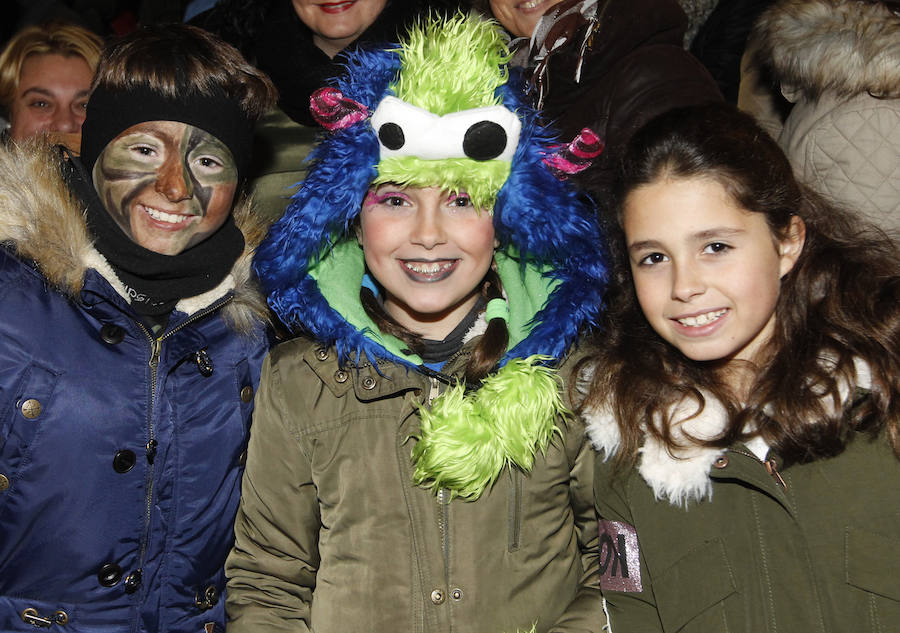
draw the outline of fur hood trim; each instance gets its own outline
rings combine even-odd
[[[798,90],[808,98],[814,100],[827,91],[842,98],[868,92],[877,97],[900,98],[900,16],[883,4],[842,0],[786,0],[776,4],[763,13],[756,25],[756,36],[759,40],[763,63],[774,69],[789,99],[794,100],[789,93]]]
[[[56,290],[74,300],[79,299],[86,271],[96,269],[118,294],[127,300],[125,288],[107,261],[93,246],[80,201],[71,194],[62,177],[63,161],[56,149],[37,140],[20,144],[10,143],[0,148],[0,242],[9,247],[22,259],[33,261],[39,271]],[[176,310],[192,315],[233,290],[233,299],[222,310],[223,317],[236,332],[250,333],[268,318],[265,302],[256,284],[252,271],[251,262],[255,250],[265,234],[266,228],[251,211],[250,201],[244,200],[234,210],[235,219],[245,238],[245,249],[234,265],[230,274],[215,288],[202,295],[184,299],[177,304]]]
[[[672,407],[669,418],[676,421],[672,426],[674,439],[686,446],[674,454],[653,437],[647,436],[639,452],[637,471],[653,491],[656,499],[668,501],[671,505],[685,507],[690,503],[712,499],[713,487],[709,474],[716,459],[725,453],[728,449],[693,445],[686,440],[687,436],[710,440],[722,433],[728,424],[723,404],[704,392],[705,408],[698,412],[698,403],[693,400],[683,400]],[[619,424],[609,405],[584,412],[587,433],[595,449],[607,460],[618,452],[620,445]],[[858,359],[854,363],[856,378],[854,387],[870,390],[872,383],[871,373],[867,363]],[[838,387],[842,400],[846,403],[851,393],[850,385],[843,383]],[[653,423],[658,426],[661,422],[657,416]]]

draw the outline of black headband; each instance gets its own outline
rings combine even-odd
[[[92,173],[94,164],[108,143],[131,126],[148,121],[174,121],[184,123],[206,131],[227,146],[236,164],[239,181],[248,163],[252,140],[253,126],[240,107],[238,102],[217,89],[207,96],[196,92],[170,97],[146,86],[139,86],[113,90],[98,86],[91,95],[87,107],[87,115],[82,127],[81,158],[88,174]]]

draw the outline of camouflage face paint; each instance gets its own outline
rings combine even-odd
[[[196,127],[174,121],[151,121],[138,124],[125,130],[105,147],[94,167],[93,181],[106,210],[131,240],[149,250],[166,255],[175,255],[205,239],[222,225],[230,212],[237,186],[237,171],[234,159],[225,145],[212,135]]]

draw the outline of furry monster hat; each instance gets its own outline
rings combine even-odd
[[[331,133],[313,152],[308,176],[257,253],[256,268],[269,296],[270,305],[283,322],[297,332],[308,331],[326,344],[336,344],[343,359],[364,353],[374,360],[385,358],[419,364],[399,350],[407,347],[362,330],[370,323],[336,291],[321,281],[332,273],[335,256],[358,248],[350,228],[359,214],[368,188],[383,179],[416,185],[463,189],[493,210],[499,269],[514,272],[528,267],[551,286],[543,296],[534,295],[532,287],[522,288],[522,297],[510,296],[510,358],[538,354],[559,357],[573,340],[578,330],[598,314],[605,277],[602,243],[592,207],[560,176],[583,168],[600,150],[600,142],[588,131],[566,146],[538,123],[535,111],[526,103],[521,77],[506,68],[507,49],[494,22],[459,17],[445,21],[434,21],[412,30],[408,42],[398,47],[350,52],[346,74],[313,98],[313,109]],[[439,116],[496,104],[520,120],[520,133],[511,161],[452,158],[430,161],[413,156],[382,155],[382,145],[371,119],[388,96]],[[504,279],[507,294],[518,292]],[[406,162],[414,166],[405,172],[398,166]]]
[[[602,244],[593,209],[563,178],[585,166],[600,150],[599,140],[586,129],[574,143],[562,145],[538,122],[535,111],[527,104],[520,77],[507,68],[508,50],[495,23],[461,16],[447,20],[434,20],[413,29],[402,45],[350,53],[346,74],[312,96],[310,108],[329,134],[313,152],[308,176],[257,253],[256,267],[274,312],[293,330],[309,332],[325,345],[335,345],[342,359],[390,360],[417,369],[423,362],[400,341],[380,332],[364,311],[359,296],[365,272],[364,256],[352,230],[369,187],[384,182],[466,191],[476,206],[491,210],[498,245],[493,258],[509,305],[509,346],[498,371],[474,395],[451,389],[422,414],[422,436],[415,449],[417,482],[449,488],[462,496],[477,498],[507,465],[529,470],[536,451],[546,446],[561,408],[555,376],[543,363],[561,357],[583,327],[596,321],[606,280]],[[497,402],[509,393],[530,404],[534,416]],[[484,427],[468,434],[447,421],[454,417],[471,431],[473,419],[484,418]],[[451,472],[448,462],[465,463],[467,472]],[[520,391],[500,387],[502,382],[518,384]],[[498,441],[500,436],[521,438],[517,442]],[[513,428],[508,424],[529,418]]]

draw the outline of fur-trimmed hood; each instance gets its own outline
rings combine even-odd
[[[826,92],[846,97],[868,92],[877,97],[900,97],[900,16],[885,5],[873,2],[838,0],[784,0],[769,8],[760,18],[755,28],[762,62],[772,68],[788,97],[790,92],[799,91],[813,101]]]
[[[61,293],[77,301],[80,296],[86,272],[90,269],[96,269],[117,293],[127,301],[126,289],[107,261],[94,247],[87,226],[81,202],[70,192],[63,178],[64,161],[57,149],[38,141],[20,144],[10,143],[0,146],[0,241],[24,260],[32,261],[51,286]],[[217,287],[201,295],[183,299],[176,305],[176,310],[189,314],[199,311],[231,291],[235,297],[222,309],[222,315],[235,331],[249,333],[268,317],[265,302],[256,284],[251,265],[253,253],[265,234],[266,228],[250,210],[250,204],[245,200],[234,209],[235,219],[245,238],[245,248],[227,276]]]
[[[692,445],[685,439],[689,436],[709,440],[720,435],[727,427],[727,415],[723,404],[704,392],[705,406],[698,414],[698,403],[693,399],[681,401],[672,407],[670,417],[674,421],[671,427],[674,440],[686,446],[673,455],[657,438],[647,435],[639,451],[637,471],[653,491],[657,500],[664,500],[675,506],[683,506],[711,498],[713,493],[712,481],[709,475],[714,462],[729,449]],[[620,447],[619,423],[609,406],[583,412],[589,438],[604,460],[615,457]],[[856,375],[854,388],[870,389],[873,384],[868,364],[858,359],[854,363]],[[851,394],[850,386],[841,382],[839,389],[842,401],[846,402]],[[825,403],[826,411],[833,408],[830,400]]]

